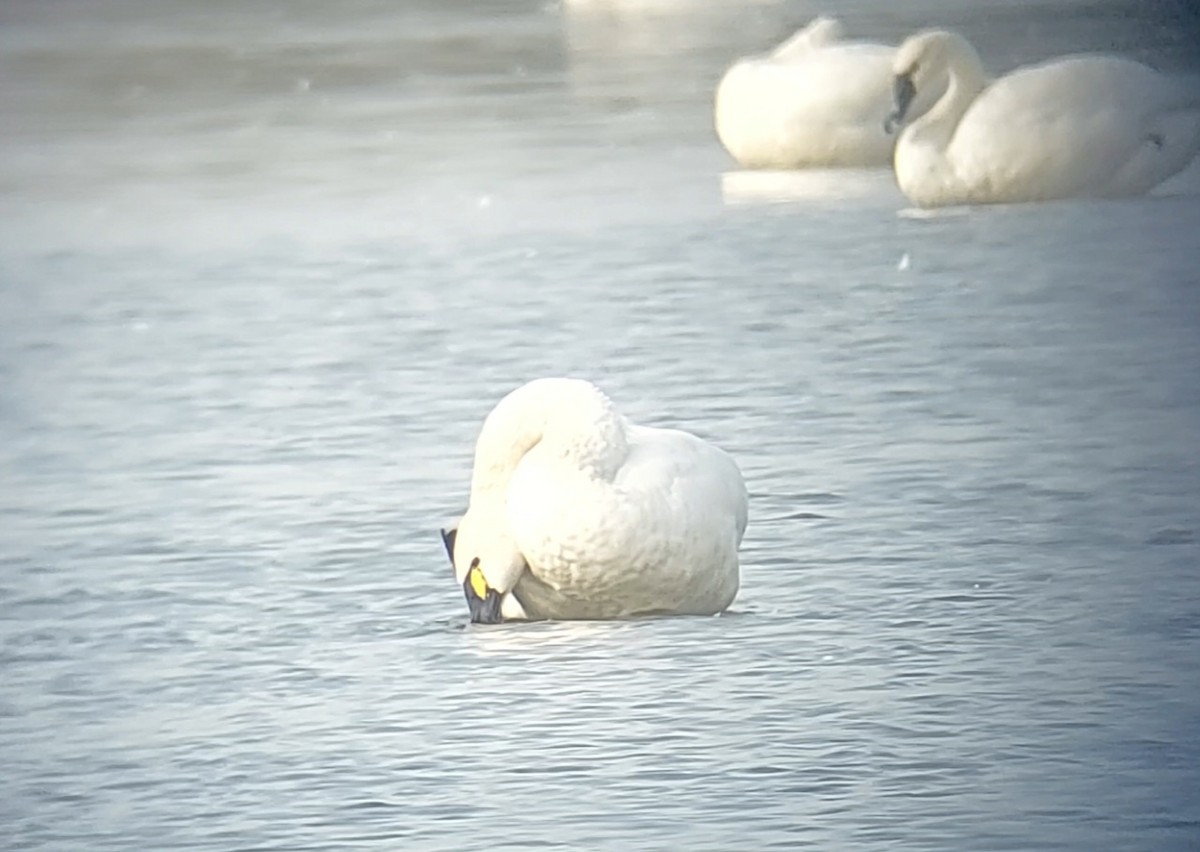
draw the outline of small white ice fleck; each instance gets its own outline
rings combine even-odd
[[[477,199],[477,207],[480,209],[485,209],[491,206],[492,202],[492,196],[484,194]]]
[[[311,80],[308,78],[299,78],[296,82],[296,90],[300,92],[310,91],[311,86]]]
[[[897,269],[900,271],[904,271],[910,269],[911,261],[910,256],[908,252],[904,252],[897,265]]]

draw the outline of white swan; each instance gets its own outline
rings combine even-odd
[[[887,123],[894,126],[908,119],[907,104],[925,88],[949,86],[936,104],[901,130],[893,161],[901,191],[918,206],[1039,201],[1075,197],[1116,197],[1143,193],[1185,168],[1200,148],[1200,93],[1140,63],[1114,56],[1079,55],[1019,69],[988,86],[978,54],[962,36],[947,31],[926,31],[904,41],[894,60],[896,110]]]
[[[747,523],[747,492],[738,466],[725,452],[686,432],[630,424],[596,386],[581,380],[551,378],[534,380],[505,396],[486,418],[476,445],[469,508],[456,527],[442,532],[458,581],[466,594],[472,621],[489,623],[512,619],[602,619],[644,614],[713,614],[728,608],[739,588],[738,548]]]
[[[880,125],[891,109],[893,46],[864,42],[842,42],[843,27],[837,19],[819,16],[769,54],[741,59],[727,70],[716,89],[714,115],[716,134],[730,155],[744,168],[779,169],[841,167],[880,167],[890,165],[895,140]],[[935,101],[937,93],[931,92],[912,108],[915,112]]]

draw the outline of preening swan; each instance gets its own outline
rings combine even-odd
[[[1140,63],[1114,56],[1078,55],[1020,69],[988,85],[978,54],[962,36],[946,31],[926,31],[910,37],[899,48],[893,64],[895,112],[888,120],[889,128],[905,123],[896,145],[894,167],[900,190],[918,206],[1039,201],[1075,197],[1112,197],[1142,194],[1186,167],[1200,149],[1200,93]],[[928,87],[948,87],[933,107],[913,121],[907,106]]]
[[[487,416],[477,441],[468,510],[454,528],[442,533],[474,622],[492,623],[512,619],[602,619],[644,614],[714,614],[730,606],[739,587],[738,548],[747,523],[747,492],[738,466],[725,452],[686,432],[634,425],[626,420],[599,389],[582,379],[537,379],[507,394]]]
[[[727,70],[716,90],[714,116],[717,136],[728,152],[745,168],[780,169],[843,167],[880,167],[890,165],[895,139],[884,132],[880,122],[890,112],[893,45],[842,41],[843,27],[837,19],[819,16],[770,53],[740,60]],[[935,100],[937,92],[930,92],[912,107],[915,114]]]

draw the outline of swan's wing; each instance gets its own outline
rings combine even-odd
[[[748,515],[748,496],[740,469],[728,454],[691,434],[675,430],[630,427],[630,454],[615,482],[616,491],[631,514],[643,528],[654,531],[670,556],[686,561],[723,562],[736,558],[736,551],[746,527]]]
[[[705,506],[722,515],[733,512],[745,502],[744,480],[735,462],[725,452],[689,433],[671,429],[631,426],[629,430],[630,453],[616,480],[617,488],[629,494],[655,495],[667,504],[657,508],[679,509],[683,500],[698,506]]]
[[[807,115],[801,117],[814,124],[826,122],[834,125],[867,121],[873,129],[881,123],[880,115],[886,115],[892,99],[892,59],[895,51],[888,46],[866,43],[836,45],[811,53],[792,66],[784,66],[790,77],[789,83],[794,87],[789,100],[803,108]]]
[[[819,47],[834,43],[842,37],[844,27],[838,19],[827,16],[818,16],[778,46],[771,54],[773,58],[785,61]]]
[[[741,473],[729,455],[684,432],[629,426],[628,453],[612,481],[580,471],[533,450],[523,458],[508,492],[508,524],[534,578],[548,588],[521,589],[522,597],[533,607],[552,590],[556,613],[576,599],[591,617],[607,617],[651,610],[714,612],[730,603],[738,587],[737,549],[746,526],[747,498]]]
[[[734,65],[723,77],[716,91],[713,116],[719,139],[741,165],[751,167],[790,168],[807,165],[883,165],[888,159],[894,141],[883,132],[882,123],[891,103],[891,48],[882,45],[839,43],[778,59],[747,60]]]
[[[646,547],[643,560],[647,599],[656,594],[664,610],[709,612],[721,610],[733,600],[739,585],[738,549],[747,524],[748,497],[743,477],[734,460],[721,450],[688,433],[673,430],[632,427],[630,431],[631,453],[614,486],[642,533]]]
[[[1103,190],[1112,176],[1130,160],[1151,134],[1149,116],[1163,101],[1162,77],[1143,65],[1116,57],[1093,56],[1068,58],[1020,70],[995,82],[978,97],[963,117],[947,152],[965,184],[986,187],[1000,195],[1006,187],[1039,186],[1049,195]]]

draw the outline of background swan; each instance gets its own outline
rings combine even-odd
[[[878,167],[890,165],[895,140],[880,125],[891,109],[892,62],[896,48],[882,44],[842,41],[843,27],[837,19],[819,16],[769,54],[742,59],[729,68],[718,85],[715,98],[715,128],[722,145],[745,168],[784,169],[811,167]],[[926,102],[931,105],[937,94],[931,93],[912,108],[917,113]]]
[[[1195,90],[1142,64],[1115,56],[1085,55],[1064,58],[1017,70],[988,86],[978,54],[962,36],[947,31],[928,31],[911,36],[899,49],[894,62],[896,111],[888,124],[908,120],[908,104],[926,88],[949,86],[934,106],[902,129],[893,159],[897,181],[904,194],[919,206],[1046,200],[1080,196],[1107,197],[1142,194],[1187,166],[1200,148],[1200,96]]]
[[[460,584],[468,598],[472,620],[610,618],[649,613],[712,614],[726,609],[740,586],[737,551],[747,523],[747,494],[741,473],[730,455],[683,431],[633,425],[620,415],[601,391],[587,381],[551,378],[532,381],[504,397],[487,417],[477,440],[469,508],[455,529],[443,533]]]

